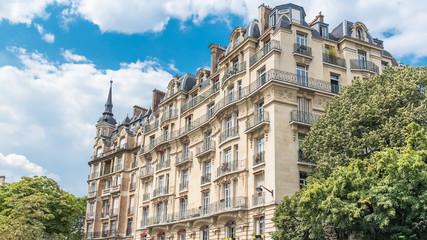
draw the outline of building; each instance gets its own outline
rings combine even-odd
[[[0,176],[0,185],[4,184],[5,182],[5,178],[6,180],[5,176]]]
[[[306,22],[304,8],[293,4],[284,4],[273,8],[263,5],[259,6],[259,18],[252,21],[244,28],[238,27],[233,30],[227,47],[211,43],[211,71],[202,68],[194,75],[174,76],[165,92],[155,89],[153,93],[152,111],[135,106],[133,116],[117,124],[112,113],[111,86],[104,113],[96,125],[97,130],[94,147],[94,155],[90,161],[88,205],[86,224],[86,238],[119,239],[153,239],[157,240],[174,239],[270,239],[270,233],[276,231],[271,220],[275,209],[282,198],[298,191],[314,164],[305,160],[300,144],[311,125],[324,111],[327,104],[345,85],[349,85],[356,78],[366,78],[382,72],[382,67],[399,64],[391,54],[384,50],[382,41],[371,36],[363,23],[344,21],[332,30],[320,14],[310,23]]]

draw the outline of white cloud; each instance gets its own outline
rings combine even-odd
[[[39,176],[47,176],[59,182],[60,177],[54,174],[50,173],[45,169],[41,166],[37,165],[38,164],[32,162],[22,155],[12,154],[4,155],[0,152],[0,175],[6,176],[6,182],[13,182],[18,181],[23,176],[31,177],[36,175]]]
[[[31,24],[33,19],[39,17],[46,18],[50,15],[45,11],[47,6],[55,3],[60,4],[66,4],[69,0],[15,0],[11,1],[5,0],[0,2],[0,22],[3,20],[7,20],[13,24],[22,23],[27,24]]]
[[[49,33],[44,30],[43,26],[42,26],[38,24],[34,24],[41,36],[43,40],[47,42],[48,43],[53,43],[55,39],[55,36],[51,33]]]
[[[67,62],[86,62],[87,60],[88,59],[84,56],[76,54],[73,54],[71,50],[64,50],[66,51],[62,51],[61,54]]]
[[[95,65],[89,62],[59,64],[48,61],[45,56],[37,52],[28,52],[22,48],[13,48],[9,49],[20,59],[22,67],[6,66],[0,67],[0,117],[0,131],[3,135],[0,139],[0,146],[6,146],[23,147],[30,146],[43,149],[54,148],[60,135],[64,142],[60,146],[70,146],[72,150],[92,146],[94,133],[94,125],[102,113],[108,90],[110,77],[114,80],[113,92],[114,112],[119,122],[125,118],[127,112],[131,112],[131,107],[135,104],[148,107],[151,102],[150,92],[155,88],[165,88],[172,75],[165,71],[159,64],[156,59],[131,63],[122,63],[120,69],[116,70],[104,69],[97,69]]]

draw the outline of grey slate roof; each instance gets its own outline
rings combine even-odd
[[[196,77],[188,73],[187,73],[178,80],[181,82],[181,83],[178,90],[181,90],[187,92],[193,88],[196,83]]]

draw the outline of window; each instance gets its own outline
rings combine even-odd
[[[182,230],[178,232],[178,240],[185,240],[186,238],[186,231],[184,230]]]
[[[256,148],[257,153],[263,153],[264,151],[264,137],[261,137],[257,139],[257,150]]]
[[[191,130],[192,122],[192,115],[191,115],[187,117],[186,120],[186,127],[187,131],[190,131]]]
[[[92,184],[91,182],[90,188],[90,192],[95,192],[96,190],[96,184],[94,181]]]
[[[204,163],[204,176],[209,176],[210,179],[211,171],[211,161],[208,161]]]
[[[308,86],[308,67],[306,66],[301,65],[297,65],[296,69],[297,75],[297,83],[300,85],[304,86]]]
[[[227,93],[226,100],[226,104],[230,103],[234,101],[234,87],[231,87],[226,90],[228,90]]]
[[[118,203],[119,199],[120,198],[117,197],[113,198],[113,215],[117,215],[118,213]]]
[[[165,240],[165,234],[163,233],[164,234],[159,234],[157,238],[159,240]]]
[[[199,239],[204,240],[209,240],[209,228],[207,225],[206,227],[201,229],[201,238]]]
[[[153,136],[150,136],[150,148],[153,148],[155,143],[155,135],[151,135]]]
[[[237,161],[238,161],[238,156],[239,158],[238,153],[238,145],[235,145],[234,148],[234,160]]]
[[[225,124],[226,138],[231,137],[232,135],[232,118],[231,116],[225,119]]]
[[[168,111],[169,117],[170,119],[173,115],[173,104],[172,104],[170,105],[169,106]]]
[[[296,36],[296,41],[297,47],[303,47],[307,46],[307,36],[305,34],[297,33]]]
[[[298,97],[297,99],[298,105],[297,107],[299,112],[305,113],[309,113],[311,108],[310,107],[310,101],[311,103],[310,99],[305,98],[301,97]]]
[[[133,189],[135,189],[136,181],[136,174],[132,174],[131,177],[131,184],[130,188]]]
[[[219,79],[216,79],[215,81],[214,79],[213,86],[214,91],[217,91],[219,88]]]
[[[258,85],[260,86],[266,83],[266,72],[265,67],[257,71],[257,73]]]
[[[185,159],[189,157],[189,143],[184,143],[183,146],[183,152],[182,154]]]
[[[158,223],[162,222],[163,205],[163,202],[159,202],[158,204],[157,202],[156,209],[156,221],[154,222]]]
[[[255,219],[255,232],[256,238],[262,239],[264,234],[265,234],[265,223],[264,216],[256,218]]]
[[[224,163],[228,164],[229,166],[231,163],[231,148],[224,150]]]
[[[232,222],[228,223],[225,227],[226,233],[226,237],[228,238],[232,238],[233,240],[236,236],[236,226],[235,222]]]
[[[358,27],[356,30],[356,38],[360,40],[362,39],[362,34],[360,29]]]
[[[137,145],[141,145],[142,141],[142,134],[139,134],[137,138]]]
[[[137,166],[137,155],[138,157],[137,153],[134,153],[133,157],[132,168],[138,167]]]
[[[331,92],[336,94],[340,91],[339,86],[339,75],[334,74],[330,74],[331,91]]]
[[[186,219],[187,215],[187,205],[188,201],[186,197],[185,198],[181,198],[180,201],[179,208],[180,210],[179,215],[180,219]]]
[[[207,108],[208,118],[211,118],[214,114],[214,108],[215,104],[213,103],[212,103],[208,105]]]
[[[225,183],[224,186],[224,199],[225,203],[224,203],[225,208],[230,208],[231,206],[231,184],[229,183]]]
[[[238,81],[237,84],[238,95],[238,99],[241,99],[242,97],[242,81]]]
[[[358,61],[358,66],[359,68],[363,68],[363,69],[367,68],[367,56],[366,52],[359,50],[357,51]]]
[[[205,146],[204,150],[209,150],[211,147],[212,136],[212,132],[209,132],[205,133]]]
[[[107,130],[105,129],[103,129],[102,134],[102,136],[107,136]]]
[[[203,214],[207,214],[211,213],[209,212],[210,196],[210,192],[203,192],[202,195],[202,204],[203,204],[202,206]]]
[[[299,174],[300,184],[300,188],[304,187],[306,184],[307,173],[303,172],[300,172]]]
[[[258,102],[257,109],[256,118],[257,122],[260,122],[264,120],[264,102],[260,102],[259,104]]]
[[[300,161],[300,162],[304,160],[303,152],[302,143],[305,137],[305,134],[303,134],[299,133],[298,136],[298,161]]]
[[[168,140],[168,129],[166,126],[164,129],[163,137],[164,136],[163,140],[166,141]]]
[[[89,205],[89,215],[93,216],[94,212],[95,203],[94,202],[90,202]]]
[[[128,219],[127,225],[126,236],[131,236],[132,232],[132,223],[133,221],[131,217],[130,219]]]
[[[122,168],[122,157],[121,156],[117,158],[116,165],[116,171],[120,171]]]
[[[148,218],[149,208],[150,207],[147,206],[143,207],[142,214],[142,225],[145,226],[149,224],[148,222]]]
[[[237,111],[235,114],[235,128],[238,129],[239,125],[239,118],[238,120],[239,115]]]
[[[159,194],[162,194],[163,193],[164,185],[164,175],[160,176],[159,175],[158,182],[158,186]]]
[[[103,153],[103,151],[102,147],[98,147],[96,151],[96,157],[99,157],[97,158],[102,157]]]
[[[120,148],[125,148],[126,146],[126,140],[123,136],[120,140]]]
[[[180,191],[183,191],[188,189],[188,182],[189,170],[187,169],[182,171],[181,180],[181,184]]]
[[[321,37],[327,38],[328,34],[327,27],[324,26],[320,26],[320,33]]]
[[[114,186],[116,186],[120,185],[121,176],[120,175],[116,175],[118,176],[115,176],[114,181]]]
[[[236,58],[232,60],[232,68],[234,71],[238,71],[239,67],[239,62],[237,56]]]
[[[160,165],[163,166],[165,165],[166,159],[166,155],[165,151],[161,151],[163,152],[160,152]]]
[[[102,217],[107,217],[109,216],[110,208],[110,201],[107,200],[102,202],[103,206],[102,208],[103,212],[102,213]]]
[[[106,181],[105,184],[105,189],[107,189],[111,188],[111,181]]]
[[[130,196],[129,209],[129,214],[130,214],[132,215],[134,211],[134,195],[132,195]]]
[[[110,236],[114,236],[116,232],[116,221],[111,221],[110,224]]]
[[[255,175],[254,176],[255,188],[256,188],[262,185],[264,186],[264,183],[265,177],[264,173],[260,173]]]
[[[108,223],[103,223],[102,228],[102,237],[106,237],[107,236],[108,228]]]
[[[269,23],[270,21],[270,26],[272,26],[276,25],[276,12],[275,12],[270,16],[269,21],[270,19]]]

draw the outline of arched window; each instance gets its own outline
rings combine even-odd
[[[137,144],[138,146],[141,145],[142,141],[142,134],[139,134],[137,138]]]
[[[120,148],[125,148],[127,143],[125,137],[122,137],[120,140]]]
[[[360,29],[358,27],[356,30],[356,38],[360,40],[362,39],[362,34]]]
[[[226,238],[230,238],[234,239],[236,236],[236,223],[234,221],[227,223],[225,226],[225,230]]]
[[[181,230],[177,232],[178,236],[178,240],[185,240],[186,238],[186,231],[185,229],[181,229]]]
[[[201,228],[200,231],[200,240],[209,240],[209,226],[205,226]]]
[[[103,150],[101,146],[99,146],[96,151],[96,156],[98,157],[102,157],[103,153]]]

